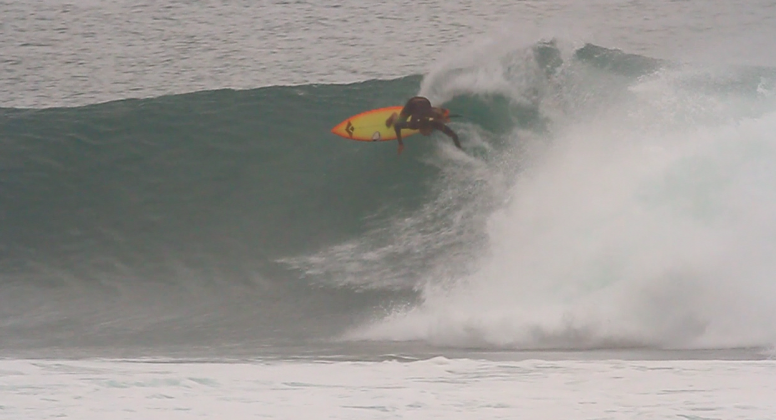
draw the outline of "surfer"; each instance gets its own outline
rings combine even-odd
[[[386,127],[394,127],[399,145],[397,153],[401,154],[404,148],[401,133],[401,129],[410,129],[419,130],[422,135],[429,136],[435,129],[442,132],[451,138],[457,147],[461,150],[461,146],[457,134],[443,123],[449,121],[449,110],[437,107],[432,107],[430,101],[424,97],[417,96],[409,99],[399,114],[393,113],[386,121]]]

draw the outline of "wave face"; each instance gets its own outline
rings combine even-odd
[[[590,45],[578,48],[547,41],[526,47],[500,42],[465,50],[427,75],[346,85],[318,85],[213,91],[56,109],[0,109],[0,333],[7,348],[213,346],[251,346],[324,339],[414,341],[471,348],[710,347],[766,346],[775,342],[776,283],[772,279],[776,231],[776,170],[776,70],[760,68],[695,69]],[[401,158],[392,142],[367,144],[342,140],[328,130],[346,117],[367,109],[401,103],[418,92],[462,115],[452,126],[463,138],[466,154],[458,152],[444,136],[411,137]]]
[[[236,341],[265,341],[274,337],[321,335],[373,302],[367,297],[353,298],[348,290],[318,290],[276,259],[318,250],[365,232],[364,222],[386,208],[392,213],[408,212],[422,204],[427,189],[423,181],[434,177],[433,170],[414,164],[411,155],[397,162],[394,148],[347,141],[329,134],[330,127],[349,115],[387,103],[400,103],[417,88],[419,76],[390,81],[375,81],[345,86],[332,85],[264,88],[246,91],[218,90],[140,100],[127,100],[74,108],[0,110],[1,191],[0,274],[3,292],[2,313],[4,335],[21,346],[84,344],[111,345]],[[432,147],[420,141],[412,149],[428,151]]]

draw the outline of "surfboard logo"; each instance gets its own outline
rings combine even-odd
[[[355,130],[353,126],[350,121],[348,121],[346,126],[345,130],[351,138],[353,137],[353,133]]]
[[[372,141],[377,141],[381,140],[381,133],[378,131],[377,131],[373,133],[372,138],[371,136]]]

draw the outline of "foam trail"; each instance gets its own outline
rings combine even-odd
[[[557,124],[549,145],[532,156],[511,187],[503,193],[509,203],[491,215],[488,222],[488,250],[475,273],[458,278],[454,287],[438,287],[442,282],[431,282],[425,291],[423,304],[356,331],[349,337],[358,339],[423,340],[442,345],[508,348],[585,348],[639,346],[671,348],[703,348],[767,346],[775,342],[776,273],[776,192],[776,116],[772,102],[758,85],[756,95],[721,93],[695,73],[679,70],[662,72],[634,83],[619,97],[608,92],[601,106],[593,110],[581,107]]]

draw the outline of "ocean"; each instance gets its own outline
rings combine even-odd
[[[547,1],[231,1],[0,1],[0,419],[392,418],[776,419],[776,110],[776,4],[766,0]],[[461,136],[462,151],[442,134],[409,137],[400,156],[395,142],[355,143],[329,133],[334,125],[360,111],[402,103],[419,94],[459,115],[449,125]]]

